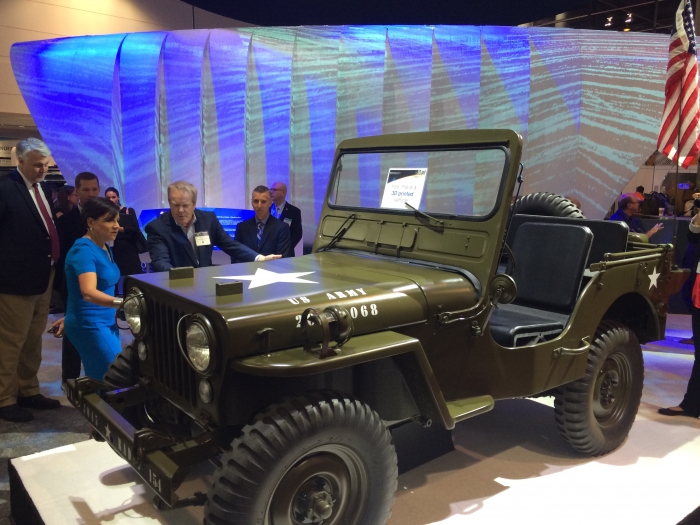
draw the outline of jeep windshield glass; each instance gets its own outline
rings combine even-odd
[[[336,179],[330,201],[331,206],[391,210],[408,214],[415,213],[411,207],[430,215],[477,217],[489,216],[495,209],[500,188],[505,175],[507,156],[506,150],[497,146],[491,149],[478,149],[451,151],[424,151],[368,153],[349,153],[342,155],[336,167]]]

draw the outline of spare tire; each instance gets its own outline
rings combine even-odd
[[[522,214],[561,217],[576,218],[585,218],[581,211],[568,199],[562,196],[547,192],[538,192],[526,195],[516,201],[514,205],[514,214]]]

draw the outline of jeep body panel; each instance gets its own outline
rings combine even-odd
[[[443,308],[459,310],[477,305],[478,293],[468,274],[457,268],[437,268],[380,258],[328,252],[264,263],[252,263],[196,269],[193,278],[169,280],[167,272],[128,278],[126,290],[138,289],[146,298],[146,320],[155,328],[145,332],[138,340],[148,348],[149,358],[141,362],[141,372],[151,379],[151,387],[195,419],[204,413],[210,422],[233,424],[244,422],[258,406],[255,397],[242,401],[239,418],[234,417],[226,394],[218,396],[228,388],[236,371],[243,372],[236,364],[243,357],[272,355],[286,349],[303,347],[301,317],[307,307],[321,311],[330,306],[341,306],[352,316],[353,337],[389,330],[423,338],[434,331],[435,318]],[[196,313],[206,318],[215,328],[217,335],[213,350],[217,364],[208,378],[216,394],[217,403],[203,403],[197,396],[197,376],[179,350],[176,334],[182,317]],[[243,281],[242,294],[216,296],[216,283],[229,281],[220,277],[253,276],[262,269],[280,276],[297,275],[306,282],[280,282],[256,287],[253,280]],[[311,373],[344,368],[348,364],[332,357],[323,368],[302,369]],[[372,348],[365,348],[353,363],[374,360]],[[293,377],[300,374],[292,362],[277,375]],[[258,332],[270,328],[264,337]]]

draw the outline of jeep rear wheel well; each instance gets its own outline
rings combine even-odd
[[[619,297],[608,309],[603,317],[604,320],[610,320],[620,322],[629,328],[634,332],[641,344],[660,339],[660,328],[658,319],[653,307],[647,298],[640,294],[634,293],[629,293]]]

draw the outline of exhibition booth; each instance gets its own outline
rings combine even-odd
[[[585,284],[590,305],[606,304],[619,320],[633,288],[650,314],[640,332],[663,331],[664,300],[656,264],[666,279],[674,262],[669,247],[627,244],[625,224],[615,258],[588,259],[594,235],[586,225],[560,230],[585,236],[585,251],[565,250],[579,274],[564,305],[542,302],[526,312],[543,314],[528,326],[557,324],[556,333],[538,327],[532,343],[495,344],[487,326],[515,298],[514,279],[491,280],[504,254],[500,242],[509,217],[510,192],[520,174],[517,160],[522,140],[522,194],[546,192],[576,197],[587,219],[601,219],[656,146],[668,54],[668,35],[531,28],[446,26],[342,26],[338,27],[261,27],[89,36],[14,44],[11,65],[25,101],[66,180],[85,170],[97,174],[103,187],[119,188],[124,202],[141,212],[141,226],[167,209],[167,185],[181,179],[199,189],[198,207],[215,211],[228,232],[254,212],[246,210],[252,188],[281,180],[289,186],[289,201],[302,209],[305,244],[320,243],[328,251],[339,242],[356,255],[386,257],[363,274],[358,262],[351,275],[332,252],[273,262],[277,287],[250,292],[254,275],[220,276],[216,270],[142,276],[145,291],[171,287],[164,296],[181,306],[160,303],[140,290],[130,292],[139,305],[138,319],[136,358],[152,367],[159,394],[176,385],[179,407],[209,404],[213,391],[230,387],[212,380],[214,364],[196,368],[188,346],[181,343],[180,323],[215,310],[226,328],[237,318],[251,324],[235,333],[237,344],[255,345],[255,353],[227,361],[228,371],[268,379],[291,367],[300,376],[330,356],[375,368],[357,357],[365,349],[395,360],[404,377],[420,378],[422,400],[430,398],[449,425],[446,430],[429,418],[413,417],[391,430],[398,457],[398,487],[389,525],[505,523],[647,523],[677,525],[699,506],[700,451],[697,420],[659,417],[655,408],[675,404],[692,361],[675,326],[666,332],[671,346],[643,346],[648,380],[632,431],[619,449],[599,457],[584,457],[568,448],[555,425],[553,390],[587,363],[580,357],[592,348],[588,331],[557,348],[554,340],[571,328]],[[143,478],[105,442],[89,440],[9,460],[12,512],[16,525],[74,523],[201,523],[204,513],[199,504],[165,512],[154,491],[161,481]],[[85,381],[68,385],[68,398],[104,436],[121,427],[136,449],[132,423],[101,403]],[[281,309],[311,301],[285,286],[318,271],[318,295],[327,302],[368,294],[352,282],[366,278],[378,300],[345,310],[335,306],[294,316]],[[340,162],[333,154],[344,139],[425,131],[509,129],[484,135],[444,135],[390,144],[377,154],[370,141],[352,141]],[[495,403],[491,395],[437,396],[434,383],[445,376],[444,392],[461,392],[454,370],[460,365],[476,391],[489,383],[477,374],[479,357],[501,392],[529,392]],[[201,504],[220,456],[196,468],[179,490]],[[397,348],[421,346],[400,329],[422,322],[433,346],[408,364]],[[304,523],[326,523],[332,501],[327,488],[310,490],[315,503]],[[307,340],[288,350],[272,336],[299,328],[305,339],[315,326],[324,331],[318,349]],[[668,243],[687,231],[687,220],[667,217],[656,244]],[[165,343],[138,338],[149,307]],[[434,341],[456,325],[464,353]],[[532,246],[561,225],[530,222]],[[422,254],[400,274],[388,259],[412,251]],[[178,442],[172,434],[160,437],[183,458],[194,440]],[[354,324],[366,330],[359,335],[376,346],[347,345]],[[210,413],[196,420],[207,440],[216,434]],[[396,377],[377,367],[375,381],[388,389]],[[626,247],[642,253],[625,274]],[[553,264],[536,277],[557,283]],[[215,286],[212,279],[237,280],[234,287]],[[530,378],[514,372],[542,365]],[[249,312],[241,313],[243,300],[256,299]],[[560,415],[559,431],[574,433]],[[384,319],[377,305],[393,305]],[[281,349],[294,359],[275,361]],[[476,354],[474,339],[488,340]],[[207,338],[216,330],[202,320]],[[428,172],[446,176],[437,185]],[[251,329],[256,316],[268,324]],[[458,221],[473,218],[472,231]],[[529,305],[510,311],[513,320]],[[555,264],[555,242],[547,246]],[[344,178],[328,191],[328,181]],[[449,280],[453,294],[441,289]]]

